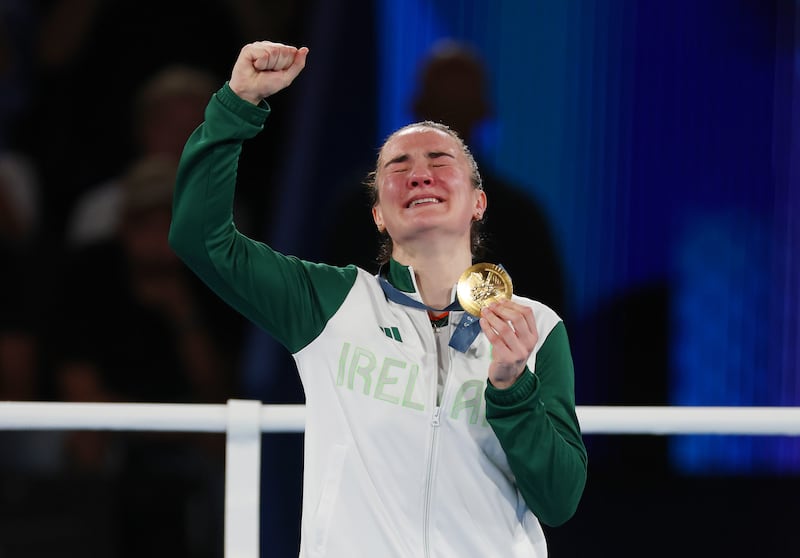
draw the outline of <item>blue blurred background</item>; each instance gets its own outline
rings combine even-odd
[[[496,113],[477,148],[498,169],[546,206],[565,263],[572,322],[592,321],[584,335],[600,334],[616,304],[644,292],[666,296],[666,307],[647,297],[638,299],[641,342],[663,331],[660,321],[667,320],[667,353],[629,373],[650,376],[667,364],[665,403],[676,405],[796,405],[800,399],[800,340],[797,323],[800,286],[798,282],[800,123],[800,52],[797,39],[798,2],[714,1],[639,2],[622,0],[601,2],[469,2],[439,1],[381,2],[378,9],[379,95],[379,138],[412,119],[408,109],[416,65],[437,40],[450,36],[477,46],[489,66]],[[675,440],[670,457],[679,471],[798,471],[800,454],[795,440],[757,441],[729,437]],[[637,399],[603,401],[604,376],[589,374],[593,364],[577,353],[579,402],[637,404]],[[521,235],[518,250],[537,240]],[[602,342],[622,345],[626,340],[612,336]]]

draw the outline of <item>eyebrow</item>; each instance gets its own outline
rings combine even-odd
[[[384,169],[393,164],[405,162],[409,159],[409,154],[401,154],[388,161],[384,165]],[[449,157],[452,159],[456,159],[453,155],[449,153],[440,151],[427,152],[426,157],[430,159],[436,159],[442,157]]]
[[[407,161],[409,157],[408,156],[407,154],[402,154],[400,155],[395,157],[384,164],[384,168],[386,168],[391,165],[397,163],[401,163]]]

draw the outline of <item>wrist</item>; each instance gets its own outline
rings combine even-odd
[[[504,389],[500,388],[493,384],[491,380],[487,383],[486,392],[487,400],[491,400],[495,405],[514,405],[528,399],[538,388],[538,380],[535,375],[526,367],[521,375],[508,387]]]
[[[497,389],[507,389],[514,385],[527,369],[527,366],[523,366],[522,369],[514,371],[504,367],[500,367],[491,374],[491,370],[490,368],[489,383]]]
[[[499,390],[504,390],[509,388],[513,386],[519,378],[519,374],[518,376],[508,379],[489,379],[491,386]]]
[[[245,101],[256,106],[260,105],[264,98],[257,95],[245,89],[240,88],[234,83],[230,83],[229,86],[231,90],[236,96]]]

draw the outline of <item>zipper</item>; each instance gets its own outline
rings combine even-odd
[[[435,466],[437,451],[437,443],[442,409],[446,398],[447,390],[447,385],[450,380],[452,369],[452,358],[447,359],[447,371],[444,382],[441,401],[438,397],[438,346],[435,333],[433,333],[433,346],[437,353],[436,361],[437,365],[433,391],[434,407],[430,425],[432,430],[427,460],[427,472],[425,484],[423,519],[423,558],[431,558],[431,544],[430,539],[432,498]],[[452,334],[453,324],[451,319],[447,325],[448,336]],[[444,349],[450,351],[449,346]]]
[[[425,488],[423,520],[423,554],[424,558],[430,558],[430,527],[431,519],[430,515],[432,495],[434,465],[434,461],[440,421],[441,406],[434,407],[434,412],[431,420],[432,432],[431,440],[428,453],[426,483]]]
[[[441,406],[436,406],[434,412],[431,423],[431,425],[435,427],[439,426],[440,422],[440,416]],[[434,434],[435,436],[435,431]]]

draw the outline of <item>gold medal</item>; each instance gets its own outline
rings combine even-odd
[[[502,298],[510,299],[513,291],[511,278],[507,272],[500,266],[488,263],[479,263],[470,267],[462,273],[457,285],[457,298],[464,310],[474,316],[479,317],[482,308],[494,301]]]

